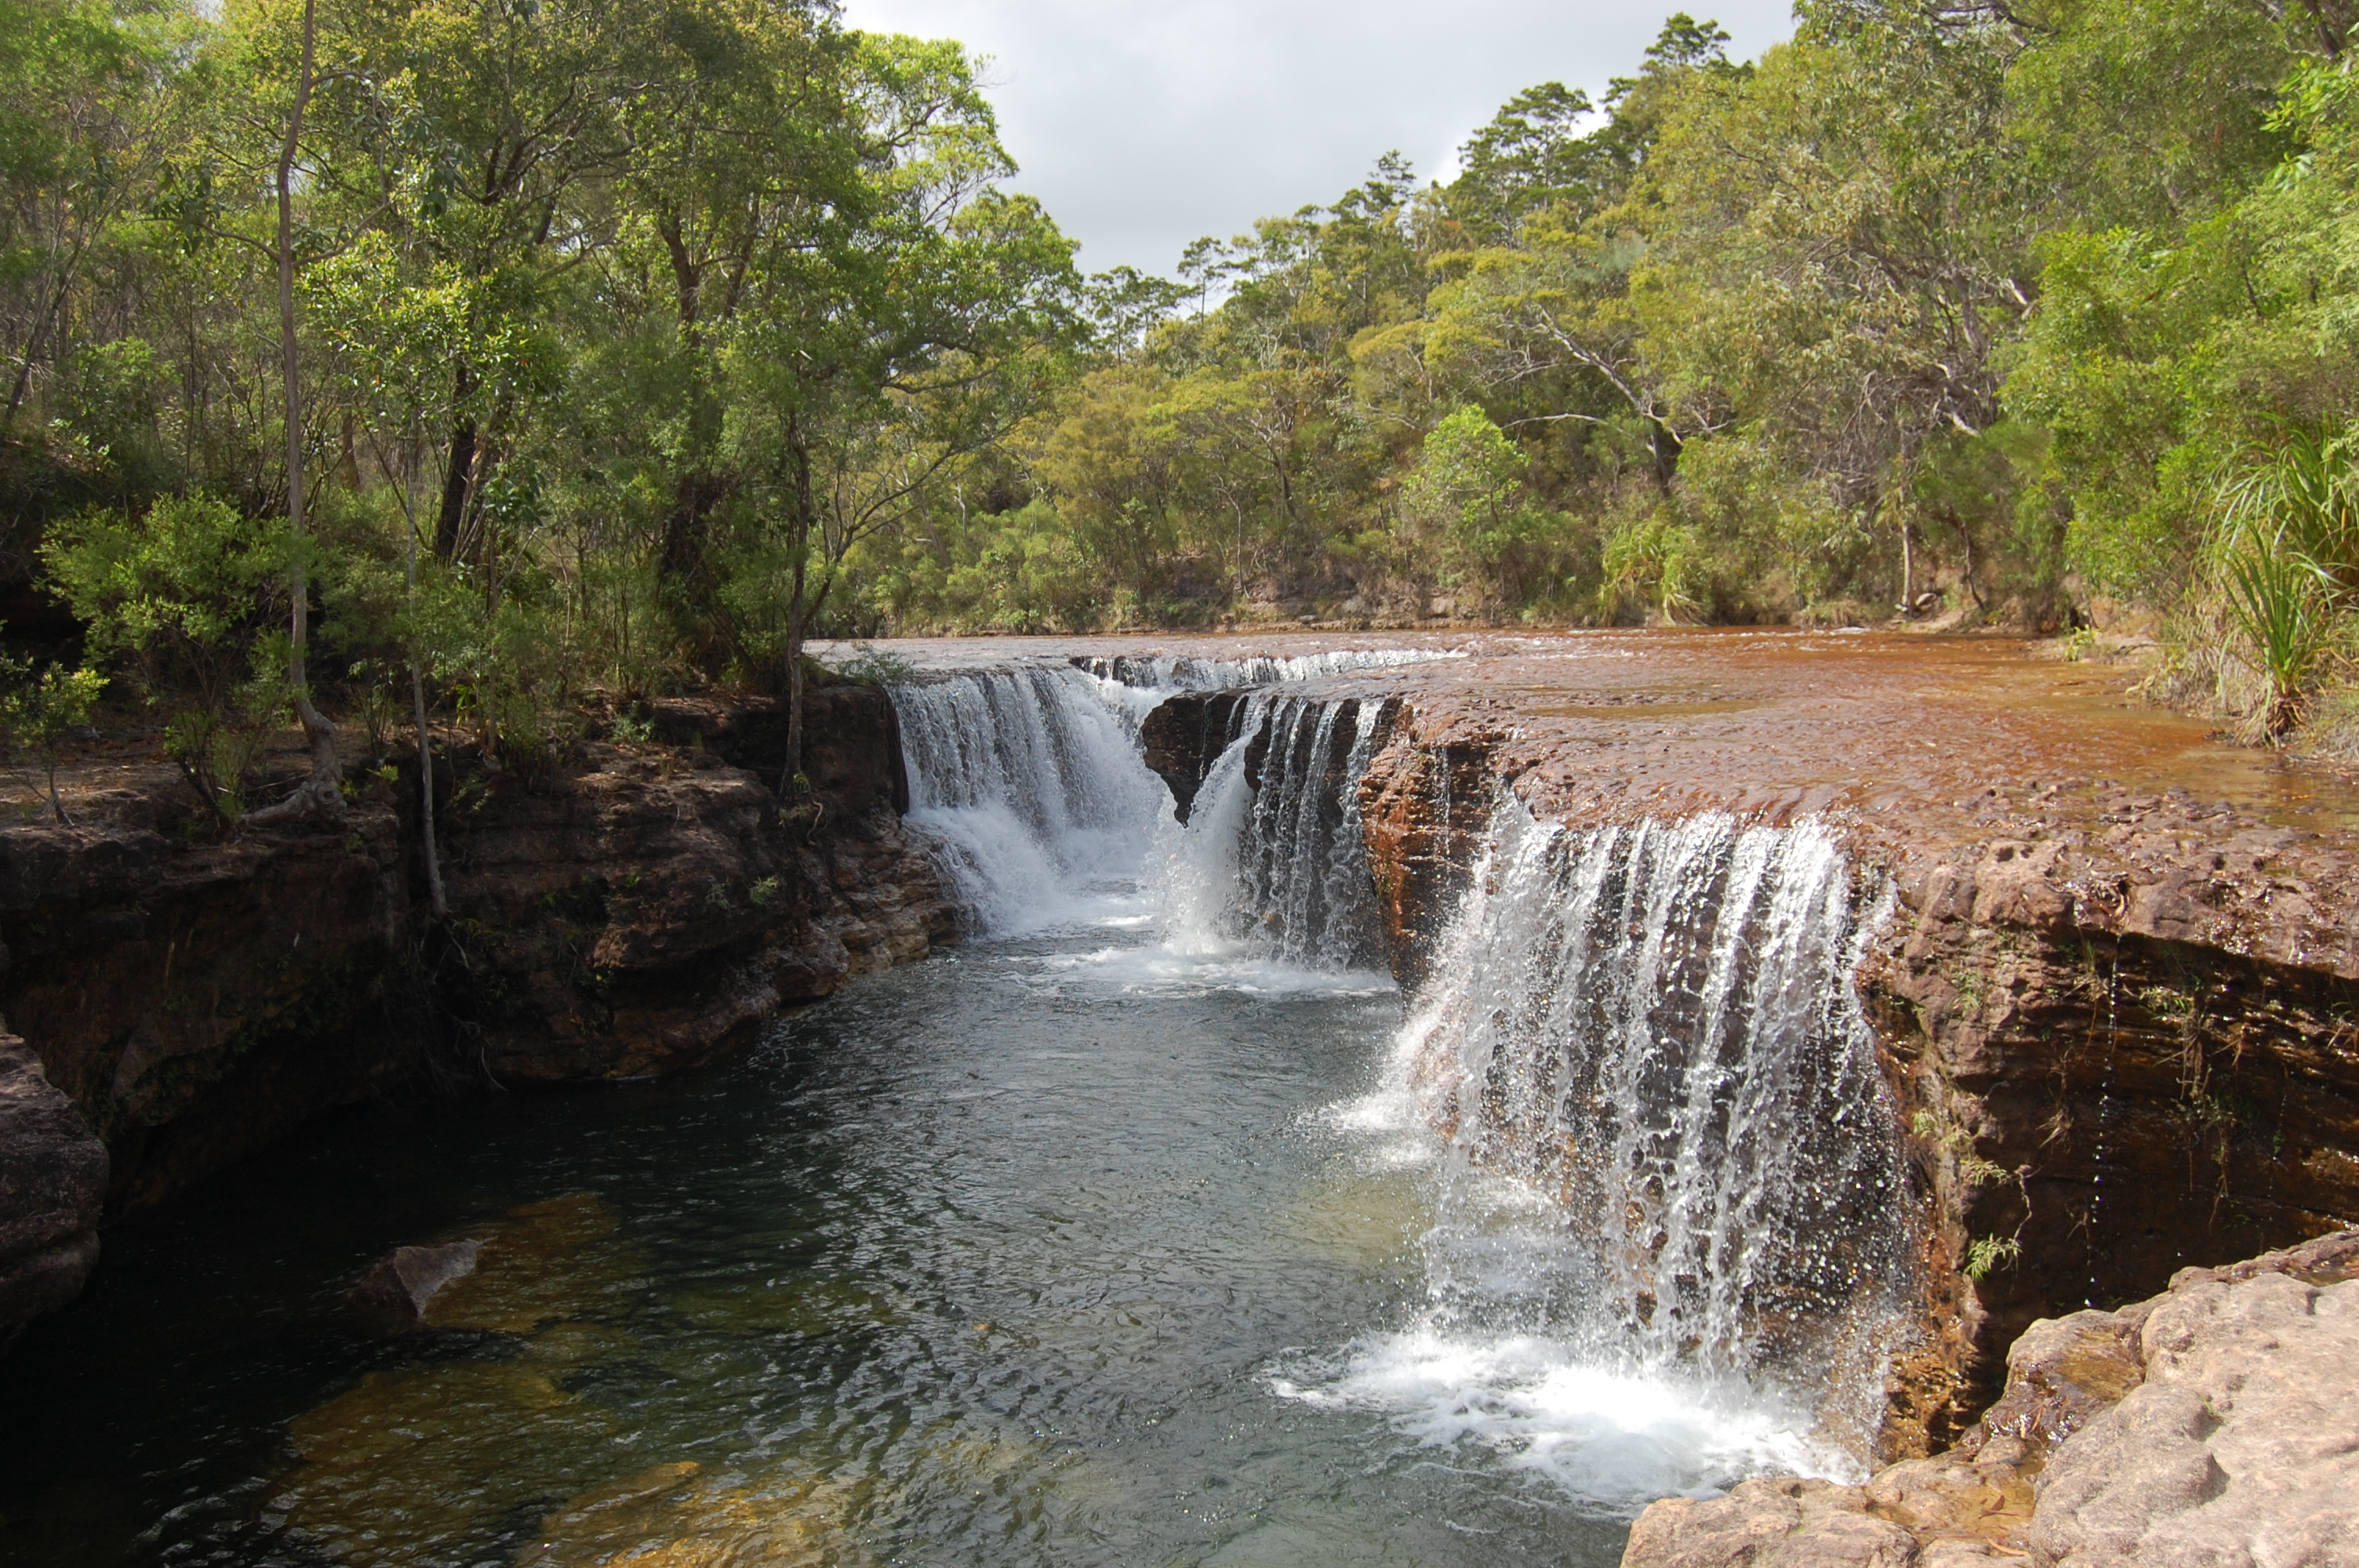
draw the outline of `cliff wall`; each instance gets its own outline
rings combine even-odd
[[[14,1036],[0,1037],[0,1331],[72,1295],[95,1257],[98,1218],[148,1207],[330,1107],[381,1094],[631,1076],[705,1061],[744,1042],[781,1005],[829,995],[853,975],[921,957],[955,926],[929,862],[899,827],[907,790],[891,703],[881,688],[846,684],[812,691],[803,792],[777,794],[784,719],[770,703],[663,702],[650,744],[583,743],[545,771],[484,770],[469,752],[438,759],[438,831],[451,917],[428,919],[414,769],[356,773],[341,815],[255,827],[217,840],[191,833],[177,782],[161,769],[130,770],[67,827],[43,822],[0,828],[0,1015]]]
[[[2359,904],[2351,859],[2334,836],[2273,826],[2230,807],[2094,785],[2083,795],[2032,787],[1983,796],[1962,822],[1840,809],[1823,813],[1848,840],[1866,896],[1889,886],[1896,911],[1870,938],[1859,979],[1899,1115],[1915,1206],[1921,1294],[1916,1347],[1896,1370],[1883,1445],[1891,1458],[1939,1450],[1963,1433],[2002,1390],[2007,1348],[2036,1319],[2133,1301],[2163,1289],[2176,1271],[2292,1245],[2359,1220]],[[1576,787],[1535,767],[1530,743],[1468,705],[1431,701],[1405,715],[1361,782],[1362,819],[1397,975],[1411,986],[1462,892],[1500,792],[1514,788],[1538,812],[1579,831],[1651,815],[1610,776]],[[1742,774],[1680,804],[1777,824],[1805,810],[1802,793],[1762,802]]]

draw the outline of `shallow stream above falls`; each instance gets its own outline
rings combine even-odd
[[[1299,666],[954,669],[897,688],[918,827],[974,915],[973,940],[788,1018],[743,1060],[665,1081],[334,1115],[147,1222],[116,1229],[85,1299],[0,1359],[0,1563],[34,1564],[1608,1564],[1645,1500],[1767,1472],[1858,1473],[1873,1425],[1900,1249],[1895,1142],[1848,977],[1875,900],[1825,835],[1702,818],[1675,829],[1566,834],[1504,805],[1432,987],[1412,1002],[1377,971],[1353,784],[1387,719],[1376,704],[1307,696],[1333,661]],[[1135,744],[1160,686],[1256,683],[1183,828]],[[435,1297],[419,1328],[373,1330],[344,1302],[354,1277],[394,1245],[480,1239],[477,1270]]]

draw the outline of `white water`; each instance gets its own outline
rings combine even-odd
[[[979,934],[1006,936],[1060,925],[1137,916],[1136,886],[1158,823],[1172,815],[1169,791],[1140,760],[1135,710],[1108,699],[1107,684],[1069,666],[1029,666],[968,673],[894,687],[912,799],[908,819],[931,844],[956,898],[970,912]]]
[[[1227,690],[1256,686],[1312,680],[1346,673],[1383,669],[1469,656],[1469,650],[1396,649],[1338,650],[1292,657],[1256,656],[1236,661],[1175,655],[1084,656],[1074,659],[1075,665],[1103,678],[1154,692]]]
[[[1422,1241],[1428,1301],[1416,1324],[1273,1378],[1277,1391],[1312,1402],[1382,1408],[1424,1442],[1492,1447],[1609,1511],[1672,1491],[1706,1492],[1763,1470],[1856,1476],[1872,1437],[1907,1266],[1897,1135],[1851,979],[1864,924],[1849,863],[1820,827],[1741,829],[1724,816],[1577,835],[1536,821],[1510,798],[1378,1093],[1331,1117],[1374,1157],[1427,1162],[1437,1222]]]
[[[1742,830],[1725,817],[1575,835],[1538,822],[1509,799],[1376,1093],[1322,1119],[1342,1156],[1378,1172],[1415,1166],[1435,1220],[1420,1243],[1423,1304],[1393,1327],[1266,1368],[1272,1392],[1312,1408],[1380,1410],[1420,1444],[1485,1452],[1611,1516],[1670,1492],[1705,1493],[1765,1471],[1856,1475],[1871,1437],[1906,1269],[1897,1136],[1853,987],[1863,897],[1840,847],[1820,827]],[[1382,704],[1255,692],[1182,827],[1137,752],[1137,722],[1164,693],[1078,668],[1029,667],[897,687],[917,825],[987,935],[1093,925],[1104,944],[1007,957],[1036,985],[1092,995],[1220,989],[1270,998],[1386,990],[1356,787],[1386,726]]]
[[[1375,969],[1382,962],[1375,905],[1362,836],[1357,789],[1384,724],[1385,706],[1376,700],[1332,700],[1256,695],[1239,709],[1234,737],[1209,771],[1184,829],[1164,833],[1158,892],[1169,942],[1179,950],[1203,955],[1237,954],[1332,973]]]

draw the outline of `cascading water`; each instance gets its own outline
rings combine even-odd
[[[1868,1451],[1908,1265],[1897,1128],[1850,979],[1875,911],[1833,838],[1819,827],[1744,829],[1724,816],[1579,833],[1539,823],[1508,798],[1379,1093],[1332,1117],[1384,1164],[1426,1165],[1425,1302],[1408,1326],[1273,1364],[1271,1388],[1310,1403],[1381,1410],[1427,1441],[1484,1444],[1556,1479],[1579,1506],[1610,1517],[1668,1491],[1709,1489],[1765,1470],[1850,1474]],[[984,931],[1003,935],[1092,916],[1160,925],[1159,939],[1021,957],[1047,984],[1288,993],[1384,989],[1379,923],[1358,814],[1358,784],[1398,708],[1392,702],[1293,695],[1275,677],[1225,708],[1226,741],[1183,827],[1138,752],[1138,724],[1158,692],[1189,681],[1188,670],[1137,666],[975,672],[897,687],[917,826],[928,833]],[[1151,914],[1120,900],[1136,879],[1152,896]]]
[[[929,838],[959,901],[984,932],[1004,935],[1059,924],[1095,912],[1135,887],[1158,821],[1170,816],[1169,792],[1140,761],[1134,714],[1103,699],[1103,683],[1071,666],[1028,666],[964,673],[893,687],[912,795],[908,821]]]
[[[1438,1128],[1447,1139],[1431,1183],[1437,1222],[1424,1240],[1430,1301],[1415,1330],[1362,1342],[1342,1364],[1291,1369],[1279,1387],[1308,1400],[1386,1406],[1434,1441],[1488,1440],[1605,1507],[1718,1484],[1766,1468],[1854,1472],[1873,1436],[1890,1332],[1908,1269],[1897,1130],[1851,979],[1869,918],[1840,847],[1818,826],[1744,829],[1723,816],[1577,834],[1540,823],[1510,798],[1397,1052],[1389,1087],[1343,1118],[1397,1137],[1410,1153]]]
[[[1469,656],[1466,649],[1368,649],[1339,650],[1289,657],[1262,656],[1228,660],[1180,655],[1075,656],[1072,664],[1092,675],[1129,687],[1161,692],[1224,690],[1273,684],[1307,681],[1353,672],[1384,669]]]
[[[1173,688],[1139,686],[1074,665],[964,672],[894,687],[913,800],[908,820],[930,842],[953,892],[982,935],[1011,935],[1085,920],[1160,925],[1159,948],[1110,950],[1099,957],[1141,983],[1224,983],[1256,989],[1333,989],[1332,976],[1349,975],[1348,990],[1382,989],[1375,909],[1360,833],[1357,788],[1391,705],[1352,698],[1320,700],[1257,693],[1237,705],[1233,736],[1184,832],[1174,819],[1169,791],[1142,762],[1136,729],[1147,712]],[[1155,909],[1142,914],[1125,900],[1144,881]],[[1260,662],[1299,667],[1283,679],[1310,678],[1315,660]],[[1138,665],[1123,672],[1135,679],[1172,674]]]
[[[1377,915],[1362,835],[1357,787],[1392,711],[1388,703],[1353,698],[1333,700],[1256,695],[1233,710],[1231,739],[1208,773],[1184,832],[1169,833],[1164,896],[1168,934],[1174,944],[1194,951],[1240,951],[1288,964],[1332,970],[1369,969],[1380,960]]]

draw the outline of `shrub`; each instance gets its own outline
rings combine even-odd
[[[168,749],[208,809],[224,822],[237,819],[269,738],[289,711],[286,586],[296,544],[279,521],[250,517],[213,497],[195,495],[160,499],[142,516],[107,509],[82,513],[63,524],[40,551],[56,586],[87,628],[92,656],[119,662],[140,693],[165,718]]]

